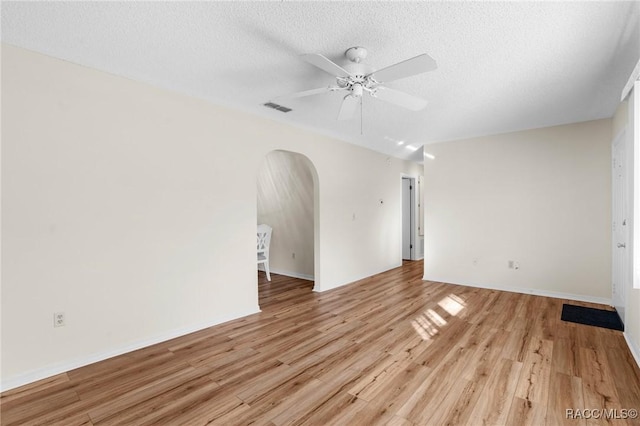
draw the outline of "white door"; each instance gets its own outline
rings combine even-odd
[[[413,201],[412,192],[413,188],[412,183],[412,179],[408,178],[402,178],[402,258],[408,260],[412,259],[412,251],[413,247],[412,234],[412,199]]]
[[[613,204],[612,209],[612,302],[624,322],[625,289],[631,278],[630,273],[630,263],[628,246],[629,236],[629,201],[628,190],[629,186],[628,179],[628,155],[625,130],[614,140],[612,154],[613,159],[612,168],[612,200]]]

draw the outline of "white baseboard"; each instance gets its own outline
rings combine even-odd
[[[303,274],[301,273],[288,271],[276,268],[277,269],[271,268],[270,269],[270,273],[296,278],[312,281],[314,281],[314,277],[313,275]],[[257,270],[264,272],[264,267],[263,265],[259,265]]]
[[[312,275],[305,274],[277,269],[270,269],[270,272],[275,274],[282,275],[290,277],[295,278],[311,281],[314,281],[314,276]]]
[[[640,367],[640,350],[634,343],[631,339],[626,331],[623,334],[630,351],[632,354],[638,367]]]
[[[362,276],[353,277],[339,284],[333,286],[329,288],[326,288],[326,284],[320,289],[317,288],[317,283],[313,290],[315,292],[321,293],[327,291],[339,288],[348,285],[353,284],[361,280],[372,277],[374,276],[391,270],[402,266],[402,258],[399,262],[384,268],[372,273],[368,273]]]
[[[606,298],[591,296],[567,293],[550,291],[546,290],[527,288],[501,286],[497,286],[473,283],[452,282],[432,277],[423,276],[423,280],[446,283],[471,287],[481,288],[526,294],[579,301],[594,303],[612,306],[612,302],[611,298]]]
[[[2,392],[57,375],[81,367],[153,345],[192,333],[203,329],[246,316],[260,312],[259,308],[257,305],[254,309],[235,313],[235,314],[218,318],[210,322],[200,324],[171,330],[137,342],[109,350],[105,352],[97,353],[67,361],[50,365],[11,377],[7,378],[2,378],[0,382],[0,392]]]

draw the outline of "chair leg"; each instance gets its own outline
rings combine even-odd
[[[269,281],[271,281],[270,274],[269,266],[269,262],[264,262],[265,270],[268,282]]]

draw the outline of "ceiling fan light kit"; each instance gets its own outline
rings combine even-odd
[[[351,47],[345,51],[345,56],[350,62],[343,67],[337,64],[320,54],[308,54],[302,55],[303,59],[315,66],[334,76],[336,80],[336,85],[289,94],[281,97],[290,99],[337,91],[346,91],[338,116],[338,120],[346,120],[352,118],[365,92],[375,98],[410,110],[417,111],[426,107],[427,101],[418,97],[384,86],[385,83],[416,75],[437,69],[437,64],[429,55],[423,54],[376,71],[369,65],[362,62],[367,56],[367,50],[362,47]]]

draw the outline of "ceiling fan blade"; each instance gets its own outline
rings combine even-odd
[[[285,95],[281,95],[273,99],[279,99],[283,98],[290,99],[304,97],[319,94],[330,92],[330,91],[335,90],[330,87],[322,87],[324,88],[320,88],[303,91]]]
[[[339,77],[347,77],[351,75],[349,72],[344,69],[327,58],[320,54],[305,54],[301,56],[306,60],[306,61],[315,66],[334,76]]]
[[[410,110],[417,111],[425,108],[428,103],[426,100],[408,94],[397,90],[386,87],[378,87],[375,93],[373,96],[379,99],[405,108]]]
[[[415,57],[376,71],[370,74],[377,82],[388,82],[408,77],[422,73],[434,70],[438,67],[435,60],[426,54],[422,54]]]
[[[339,114],[337,120],[347,120],[353,117],[359,104],[359,98],[355,97],[351,95],[348,95],[344,97]]]

